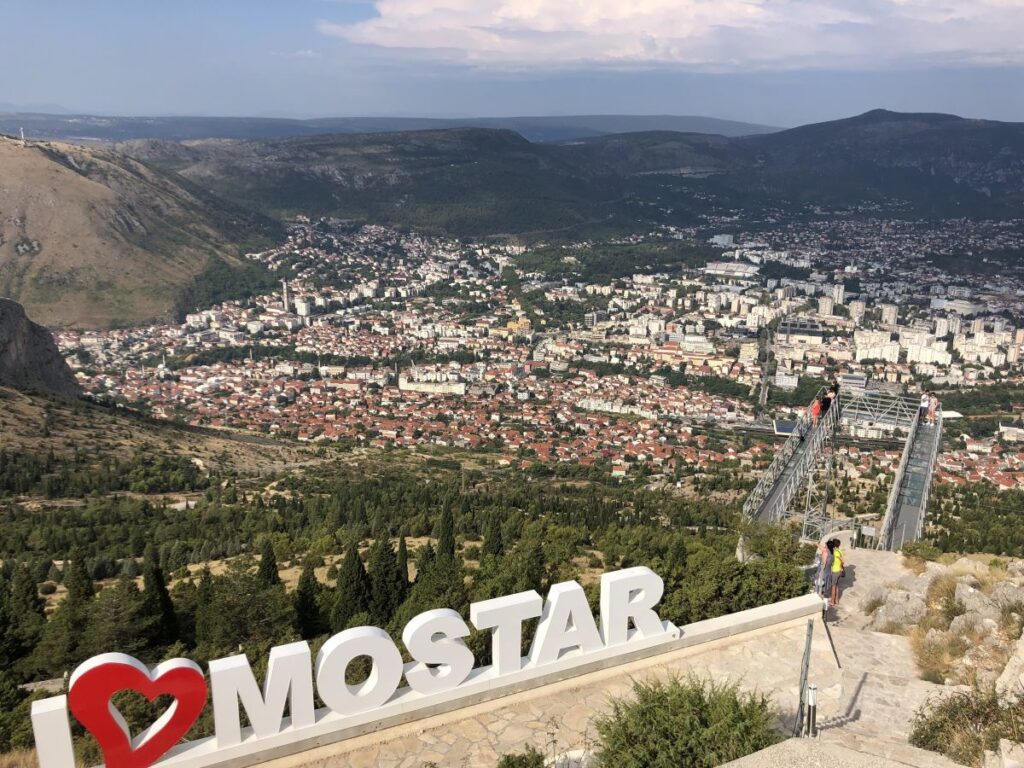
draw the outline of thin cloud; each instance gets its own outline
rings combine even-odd
[[[642,64],[667,64],[722,71],[824,67],[869,69],[900,63],[919,65],[950,63],[1005,64],[1024,63],[1024,0],[629,0],[376,0],[376,17],[352,23],[317,22],[321,33],[355,43],[490,66],[539,67],[588,65],[631,66]]]

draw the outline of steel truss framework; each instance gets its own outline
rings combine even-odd
[[[918,412],[916,399],[878,391],[845,393],[816,423],[812,421],[809,407],[801,414],[792,433],[744,504],[743,513],[749,519],[770,523],[799,520],[801,528],[801,538],[816,542],[833,531],[852,527],[853,521],[835,517],[829,506],[829,493],[834,472],[836,443],[840,436],[849,439],[870,439],[907,433],[902,467],[906,462],[915,438]],[[898,473],[883,526],[891,525],[902,472]],[[927,469],[927,482],[931,478],[931,465]],[[824,390],[819,390],[814,399],[820,398]],[[888,546],[880,537],[879,546]],[[922,513],[917,536],[923,523]],[[930,465],[935,462],[933,450]]]

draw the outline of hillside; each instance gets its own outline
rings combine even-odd
[[[252,435],[180,427],[166,422],[155,421],[131,412],[97,406],[83,401],[74,401],[21,391],[0,384],[0,451],[24,453],[43,458],[51,454],[59,459],[75,456],[86,462],[126,461],[139,454],[183,457],[200,462],[205,469],[246,474],[265,474],[319,461],[311,451],[293,444]]]
[[[273,230],[273,225],[212,198],[208,193],[111,150],[47,143],[22,143],[0,136],[0,294],[20,301],[31,316],[48,325],[107,326],[169,316],[181,292],[213,257],[235,261],[241,243]]]
[[[485,235],[545,230],[609,218],[624,191],[621,177],[605,169],[578,163],[559,147],[531,143],[513,131],[464,128],[439,131],[374,134],[341,134],[263,141],[208,141],[173,144],[162,142],[136,142],[122,148],[134,156],[173,171],[225,198],[279,217],[300,213],[363,219],[468,235]]]
[[[435,130],[406,133],[342,134],[262,141],[130,142],[121,149],[180,175],[227,198],[279,217],[300,212],[365,219],[467,235],[560,232],[585,223],[636,227],[638,208],[647,219],[654,213],[629,203],[673,195],[672,223],[684,223],[713,206],[783,209],[798,213],[814,206],[838,208],[864,206],[896,216],[1018,216],[1024,199],[1024,125],[970,120],[947,115],[915,115],[876,111],[858,117],[747,138],[663,131],[607,135],[551,144],[531,143],[511,131],[484,129]]]

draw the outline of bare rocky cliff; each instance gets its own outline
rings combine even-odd
[[[60,353],[52,336],[47,329],[31,321],[20,304],[10,299],[0,298],[0,383],[20,389],[45,390],[69,397],[77,397],[80,393],[76,379]]]

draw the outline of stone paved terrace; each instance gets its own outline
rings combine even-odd
[[[269,768],[420,768],[432,763],[442,768],[493,768],[503,753],[519,751],[531,744],[550,755],[552,740],[558,753],[586,748],[594,742],[593,717],[607,710],[609,697],[628,695],[632,679],[692,674],[739,682],[742,688],[770,694],[785,719],[792,723],[798,699],[799,670],[805,642],[807,619],[798,620],[626,664],[326,746],[266,763]],[[848,571],[847,589],[838,609],[829,613],[829,631],[842,667],[838,667],[821,618],[814,619],[810,681],[818,686],[818,721],[822,733],[817,751],[800,744],[781,745],[764,754],[764,763],[752,756],[736,764],[746,766],[797,764],[811,767],[826,754],[835,758],[828,766],[954,766],[946,758],[909,747],[907,743],[913,713],[928,697],[944,690],[939,686],[919,680],[907,638],[870,632],[860,611],[859,598],[875,584],[886,585],[906,575],[899,554],[847,549]]]
[[[807,618],[626,664],[422,720],[265,763],[272,768],[340,768],[344,767],[419,768],[432,762],[439,766],[493,768],[503,753],[522,750],[529,743],[549,753],[552,737],[558,752],[584,748],[594,740],[592,717],[607,710],[609,697],[628,695],[632,680],[692,673],[717,679],[738,681],[744,688],[760,690],[772,697],[785,716],[792,718],[798,699],[799,674],[806,633]],[[826,717],[836,713],[841,696],[841,673],[837,668],[819,619],[815,619],[812,663],[820,689],[819,706]]]

